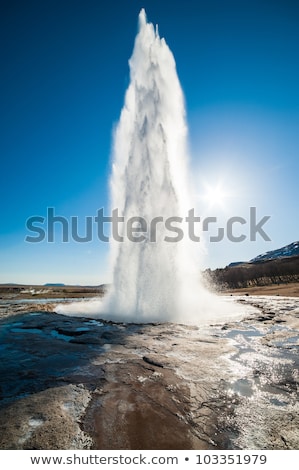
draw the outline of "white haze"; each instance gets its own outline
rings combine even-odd
[[[141,216],[150,222],[154,217],[162,216],[164,221],[169,217],[176,216],[186,217],[189,209],[194,208],[188,172],[187,129],[186,124],[184,98],[177,74],[175,60],[168,46],[151,24],[147,23],[144,9],[139,14],[139,28],[130,62],[130,83],[125,96],[125,101],[114,136],[113,163],[111,181],[111,209],[118,208],[119,214],[127,220],[134,216]],[[199,272],[200,260],[199,245],[189,241],[187,227],[182,226],[185,235],[183,241],[176,243],[168,243],[162,240],[169,234],[162,223],[157,227],[157,242],[134,243],[125,238],[123,243],[111,242],[111,263],[113,270],[113,288],[104,300],[93,300],[57,306],[56,313],[91,315],[126,322],[158,322],[163,321],[191,323],[203,323],[217,319],[224,319],[241,311],[231,302],[227,302],[206,290],[201,281]]]

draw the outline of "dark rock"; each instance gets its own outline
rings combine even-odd
[[[143,356],[143,360],[147,363],[153,365],[157,367],[164,368],[164,365],[161,363],[147,356]]]

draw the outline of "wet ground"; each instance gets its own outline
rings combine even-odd
[[[298,352],[299,298],[241,296],[237,300],[242,310],[243,304],[256,307],[247,313],[242,321],[201,327],[172,324],[149,324],[143,325],[111,323],[93,319],[63,316],[51,312],[55,303],[19,304],[2,305],[2,319],[0,325],[0,448],[7,449],[299,449],[298,369],[299,361]]]
[[[236,379],[229,384],[232,395],[239,395],[239,405],[234,409],[233,425],[237,430],[237,434],[233,444],[241,448],[268,449],[299,449],[299,405],[298,401],[299,355],[299,305],[298,298],[265,297],[242,297],[238,300],[257,307],[260,313],[242,322],[238,328],[234,325],[226,325],[220,328],[226,338],[230,339],[237,351],[229,357]]]

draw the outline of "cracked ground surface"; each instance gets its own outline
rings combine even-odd
[[[238,299],[241,308],[244,303],[256,307],[241,321],[202,327],[173,324],[121,324],[87,318],[69,317],[42,310],[32,312],[10,309],[3,317],[0,324],[1,352],[0,375],[0,448],[9,449],[299,449],[298,379],[298,352],[299,300],[291,298],[257,297],[244,296]]]

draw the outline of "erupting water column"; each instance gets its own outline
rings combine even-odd
[[[190,320],[202,313],[203,305],[212,307],[208,299],[210,295],[199,282],[199,265],[188,238],[188,229],[183,224],[169,221],[166,228],[165,221],[170,217],[177,216],[185,218],[192,205],[190,197],[187,167],[187,148],[186,144],[187,130],[183,95],[176,70],[175,60],[164,39],[160,38],[157,30],[146,19],[145,11],[141,10],[139,17],[139,30],[130,62],[130,83],[125,96],[125,102],[115,134],[113,154],[113,166],[111,180],[111,209],[117,208],[120,216],[124,217],[126,221],[132,217],[143,217],[147,223],[147,231],[142,242],[132,242],[125,236],[123,242],[112,242],[113,286],[104,309],[119,319],[126,321],[163,321]],[[174,232],[174,227],[180,227],[184,232],[184,240],[173,242],[179,234]],[[168,235],[173,241],[164,241]]]

